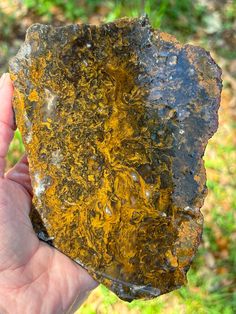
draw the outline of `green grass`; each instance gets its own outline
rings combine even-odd
[[[162,29],[166,31],[171,31],[175,33],[178,33],[181,38],[185,36],[191,35],[197,31],[199,24],[203,23],[203,18],[205,10],[203,6],[190,0],[175,1],[171,0],[158,0],[160,1],[151,0],[147,1],[133,0],[129,1],[121,0],[119,1],[111,1],[110,6],[112,9],[108,15],[105,20],[110,21],[119,18],[123,16],[135,17],[144,14],[148,14],[150,20],[153,27]]]
[[[7,166],[10,167],[17,163],[17,162],[21,157],[23,154],[25,149],[23,144],[21,135],[18,129],[17,129],[14,135],[14,138],[10,146],[7,158],[8,162]]]
[[[235,163],[236,157],[235,136],[236,124],[233,118],[233,113],[236,109],[225,105],[220,113],[223,118],[217,133],[208,145],[205,161],[208,175],[207,185],[210,192],[203,210],[205,221],[202,244],[193,263],[192,267],[188,274],[188,285],[179,290],[150,301],[135,301],[129,304],[121,301],[104,287],[100,286],[90,297],[88,301],[81,308],[77,313],[84,314],[167,314],[232,314],[236,313],[236,201],[236,167]],[[137,0],[123,1],[116,1],[106,0],[101,4],[109,9],[103,16],[103,21],[110,21],[125,16],[134,17],[147,13],[153,26],[177,35],[179,39],[199,37],[197,42],[208,48],[212,40],[215,44],[217,53],[227,59],[235,59],[236,52],[225,45],[221,46],[218,42],[222,39],[222,35],[225,30],[231,29],[236,17],[236,1],[230,1],[222,2],[221,18],[222,22],[222,29],[215,34],[207,37],[206,17],[210,15],[206,8],[198,1],[183,0],[179,1],[169,0],[157,0],[141,1]],[[66,22],[82,21],[87,23],[92,15],[97,14],[102,1],[94,0],[83,0],[84,5],[78,5],[78,1],[74,0],[67,1],[61,0],[23,0],[23,4],[28,7],[30,13],[43,17],[46,22],[53,22],[55,8],[62,12]],[[8,153],[8,167],[14,165],[24,152],[24,148],[19,131],[17,131]],[[1,40],[11,38],[14,33],[14,16],[8,16],[0,11],[0,29],[2,36]],[[8,41],[0,41],[0,56],[8,53]],[[212,267],[208,266],[210,257],[212,261]],[[223,88],[228,89],[230,85],[225,84]]]
[[[180,37],[191,35],[197,31],[199,25],[203,23],[203,18],[206,10],[204,6],[198,2],[194,2],[190,0],[183,0],[179,1],[171,0],[132,0],[128,1],[124,0],[118,0],[114,1],[108,0],[101,1],[97,0],[87,0],[83,1],[83,5],[76,0],[71,0],[67,1],[61,0],[23,0],[23,4],[32,12],[40,16],[43,16],[47,18],[49,22],[53,21],[55,8],[59,9],[66,19],[74,23],[78,18],[84,22],[88,22],[89,18],[92,14],[97,14],[98,8],[101,6],[108,8],[108,12],[104,16],[104,21],[108,22],[124,16],[133,17],[140,16],[144,14],[148,14],[153,27],[159,28],[160,27],[166,30],[170,30],[173,32],[179,33]]]

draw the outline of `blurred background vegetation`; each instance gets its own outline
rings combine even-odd
[[[236,0],[146,0],[116,0],[23,0],[1,0],[0,5],[0,74],[7,71],[9,58],[15,55],[24,38],[27,27],[36,22],[63,25],[71,23],[86,23],[97,24],[110,21],[123,16],[135,17],[147,12],[153,26],[173,34],[182,42],[188,42],[199,45],[210,51],[213,57],[223,69],[224,86],[219,114],[219,128],[217,133],[210,141],[205,154],[205,162],[208,179],[207,183],[209,192],[202,211],[205,217],[205,222],[202,243],[188,275],[188,285],[179,290],[150,301],[135,301],[130,304],[120,301],[117,297],[102,286],[96,289],[77,313],[84,314],[124,314],[128,313],[133,314],[181,313],[192,314],[236,314],[236,308],[236,142]],[[8,157],[8,168],[15,163],[24,150],[20,134],[16,132],[14,140],[11,145]]]

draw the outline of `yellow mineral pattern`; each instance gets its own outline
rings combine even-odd
[[[217,117],[221,88],[221,72],[208,53],[201,48],[188,45],[182,45],[172,36],[152,29],[147,17],[133,19],[123,19],[99,26],[87,25],[72,25],[58,28],[37,24],[31,26],[27,32],[26,39],[17,56],[11,61],[10,70],[15,87],[14,102],[17,124],[22,134],[29,160],[34,195],[31,216],[34,228],[40,239],[52,245],[87,269],[94,278],[108,287],[122,299],[130,301],[137,298],[152,298],[178,288],[186,282],[186,273],[195,254],[201,238],[203,219],[200,210],[206,194],[205,173],[202,158],[208,140],[217,129]]]

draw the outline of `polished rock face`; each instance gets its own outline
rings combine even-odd
[[[15,84],[14,107],[18,126],[21,132],[29,159],[34,195],[31,216],[35,230],[40,238],[54,246],[87,269],[94,278],[108,287],[125,301],[143,297],[151,298],[178,288],[186,282],[186,273],[195,254],[201,238],[203,219],[200,209],[206,196],[205,171],[202,158],[208,140],[217,129],[217,112],[220,100],[221,84],[221,71],[206,51],[201,48],[178,43],[172,36],[152,29],[146,17],[138,19],[123,19],[99,26],[85,25],[72,25],[59,28],[37,24],[31,26],[28,30],[25,43],[10,65],[11,76]]]

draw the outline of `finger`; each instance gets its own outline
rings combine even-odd
[[[0,82],[0,177],[3,177],[5,168],[6,161],[5,160],[8,150],[9,146],[14,134],[14,116],[12,106],[13,86],[8,73],[2,76]]]
[[[2,77],[0,83],[0,104],[1,108],[0,113],[0,121],[1,121],[10,127],[11,129],[15,129],[14,120],[14,114],[12,106],[13,86],[9,73],[5,73]]]
[[[32,197],[33,193],[30,176],[29,171],[29,166],[28,162],[27,157],[25,154],[18,163],[11,169],[5,174],[5,178],[6,178],[15,182],[23,186]]]

